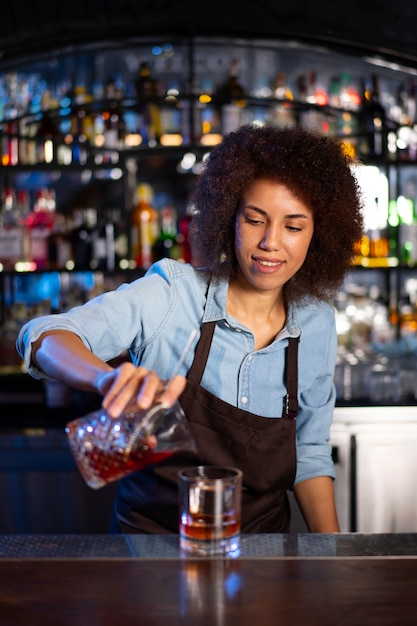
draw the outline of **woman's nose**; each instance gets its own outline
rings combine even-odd
[[[269,226],[265,232],[263,239],[261,243],[261,247],[266,250],[278,250],[281,244],[280,237],[280,232],[278,227]]]

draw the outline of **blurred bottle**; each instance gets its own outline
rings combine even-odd
[[[298,77],[299,99],[301,103],[306,103],[306,106],[301,107],[299,118],[299,123],[302,127],[327,134],[329,130],[327,116],[319,107],[328,103],[328,97],[323,88],[318,86],[316,80],[316,72],[310,71]],[[320,105],[318,106],[309,106],[311,105]]]
[[[101,116],[103,121],[104,131],[104,147],[114,151],[123,148],[125,142],[126,128],[121,104],[123,99],[124,91],[122,83],[112,79],[107,82],[105,91],[106,103],[106,107]]]
[[[362,100],[361,111],[362,129],[360,147],[360,152],[362,156],[369,157],[381,157],[385,155],[386,151],[386,116],[384,108],[380,101],[379,83],[378,76],[372,74],[371,81],[370,87],[362,80]]]
[[[93,208],[80,208],[73,211],[73,227],[71,235],[72,243],[72,252],[75,269],[86,270],[95,269],[97,266],[97,261],[95,257],[94,239],[96,235],[97,221],[97,211]]]
[[[192,255],[190,242],[189,237],[189,232],[190,224],[192,217],[192,206],[189,206],[186,213],[179,221],[178,227],[177,242],[180,248],[180,253],[179,260],[185,263],[189,263],[192,262]]]
[[[136,202],[131,212],[131,255],[137,266],[143,268],[147,268],[153,263],[153,247],[159,234],[158,213],[153,207],[153,191],[150,185],[143,183],[137,186],[136,197]]]
[[[51,115],[49,111],[44,111],[35,135],[36,149],[36,159],[37,163],[52,163],[57,160],[58,146],[63,139],[55,119]]]
[[[160,141],[163,146],[170,146],[181,145],[184,141],[183,133],[190,120],[188,119],[184,120],[183,116],[189,114],[188,108],[184,106],[185,102],[181,95],[179,81],[172,79],[168,81],[164,97],[164,101],[160,107],[161,133]],[[189,135],[188,131],[185,136]]]
[[[296,124],[296,120],[293,103],[294,98],[292,90],[287,81],[287,77],[284,71],[280,70],[277,75],[273,85],[272,92],[273,97],[280,101],[277,105],[273,107],[271,115],[271,122],[274,126],[281,127],[292,126]]]
[[[135,82],[135,89],[137,101],[138,123],[139,130],[144,144],[152,146],[160,142],[162,132],[161,127],[160,111],[158,105],[157,99],[159,95],[159,88],[157,80],[152,77],[149,63],[145,61],[141,63],[138,76]]]
[[[111,272],[119,268],[122,259],[127,259],[128,251],[127,236],[121,220],[121,211],[117,208],[108,208],[99,216],[96,232],[93,238],[93,258],[96,265],[95,269]]]
[[[416,206],[415,189],[414,184],[410,183],[404,191],[404,195],[399,195],[396,202],[398,241],[398,252],[400,261],[404,264],[409,265],[414,265],[417,261],[417,221]]]
[[[201,142],[204,146],[212,146],[220,143],[222,136],[222,131],[221,112],[218,106],[213,101],[213,90],[214,92],[213,82],[209,79],[204,79],[198,91],[197,123],[196,125],[195,138]]]
[[[156,240],[153,247],[153,257],[155,261],[164,258],[180,259],[181,253],[181,249],[177,241],[177,217],[174,207],[162,207],[160,212],[161,222],[159,235]]]
[[[242,111],[246,104],[246,93],[244,88],[240,82],[239,76],[240,72],[240,59],[236,57],[232,59],[228,80],[217,89],[216,96],[216,101],[218,101],[221,107],[222,131],[223,135],[227,134],[238,128],[242,123]]]
[[[85,85],[83,83],[75,85],[71,95],[70,134],[72,154],[72,162],[76,164],[85,164],[88,158],[88,147],[86,143],[86,137],[84,133],[84,119],[87,114],[86,104],[87,100],[87,91]]]
[[[55,216],[54,227],[48,238],[48,267],[52,270],[73,269],[74,265],[72,243],[72,225],[67,216],[56,211]]]
[[[19,210],[16,200],[15,192],[13,188],[7,188],[3,191],[0,212],[0,263],[3,269],[9,270],[14,268],[16,263],[22,260],[23,256],[23,233],[22,216]]]
[[[28,230],[29,250],[29,258],[38,270],[47,269],[48,265],[48,239],[55,226],[55,215],[56,205],[55,194],[52,189],[41,189],[36,194],[36,199],[33,208],[28,215],[25,222]]]
[[[3,109],[3,116],[4,120],[3,131],[1,136],[2,146],[2,153],[1,158],[3,166],[13,166],[18,164],[19,160],[19,118],[23,113],[18,98],[18,75],[12,72],[7,78],[6,84],[7,92],[7,99]]]

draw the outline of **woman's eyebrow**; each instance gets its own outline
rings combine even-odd
[[[289,218],[302,218],[307,219],[311,218],[307,215],[302,213],[295,213],[293,214],[289,214],[284,217]]]
[[[284,217],[288,219],[295,219],[302,218],[307,219],[311,218],[306,214],[300,213],[293,213],[289,214],[286,214]],[[267,211],[264,210],[254,205],[248,204],[242,208],[254,210],[256,212],[264,216],[268,215]]]

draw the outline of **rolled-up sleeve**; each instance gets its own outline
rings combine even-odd
[[[120,286],[117,290],[105,293],[80,306],[76,307],[65,313],[39,317],[30,321],[23,326],[17,339],[16,346],[28,373],[35,378],[46,378],[32,362],[32,344],[45,332],[59,329],[72,332],[79,336],[86,347],[104,361],[115,358],[127,349],[135,351],[145,335],[151,337],[171,305],[172,294],[169,289],[163,288],[164,281],[157,274]],[[144,314],[145,308],[149,313]]]
[[[305,340],[305,344],[301,351],[300,360],[300,409],[297,418],[297,470],[295,484],[310,478],[322,476],[329,476],[335,479],[335,470],[331,454],[330,431],[333,418],[336,395],[334,383],[334,372],[337,350],[337,335],[334,320],[330,312],[324,325],[313,333],[309,332],[301,341]]]

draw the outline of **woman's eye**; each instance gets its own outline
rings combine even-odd
[[[257,225],[257,224],[261,224],[263,223],[262,220],[257,219],[255,218],[251,218],[246,216],[245,219],[246,222],[250,224]]]
[[[293,225],[288,225],[287,228],[289,230],[292,232],[298,232],[302,230],[300,227],[292,226]]]

